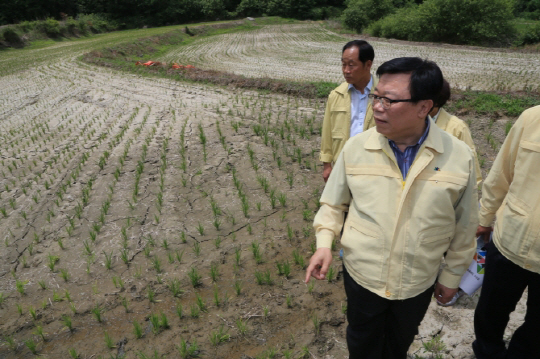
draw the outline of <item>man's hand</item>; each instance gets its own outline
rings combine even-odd
[[[485,244],[489,243],[490,234],[493,230],[493,227],[484,227],[479,225],[476,232],[476,237],[482,236],[481,237]]]
[[[437,282],[435,286],[434,295],[434,296],[441,304],[445,304],[449,302],[455,295],[458,291],[458,288],[449,288]]]
[[[313,255],[310,260],[310,263],[306,271],[305,283],[309,282],[311,275],[315,278],[320,280],[324,279],[328,271],[330,265],[332,261],[332,256],[330,248],[319,248]]]
[[[330,162],[324,162],[323,165],[323,179],[325,183],[326,183],[330,175],[332,170],[332,166]]]

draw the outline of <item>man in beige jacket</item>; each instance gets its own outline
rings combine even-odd
[[[480,298],[475,313],[475,328],[476,340],[473,344],[473,349],[478,359],[540,359],[540,347],[538,343],[540,332],[540,105],[525,111],[515,123],[504,142],[488,175],[482,188],[482,197],[477,235],[482,235],[487,242],[496,215],[492,242],[488,243],[483,285]],[[528,288],[527,309],[524,322],[513,334],[507,350],[502,339],[511,314],[526,288]]]
[[[374,51],[371,45],[363,40],[354,40],[349,42],[343,47],[341,60],[343,74],[346,81],[331,92],[329,96],[324,117],[321,136],[321,147],[319,159],[323,164],[323,178],[326,182],[332,170],[332,164],[337,158],[346,141],[351,137],[372,126],[373,118],[372,107],[367,95],[372,91],[377,83],[370,73],[374,57]]]
[[[372,96],[376,127],[349,139],[338,157],[320,200],[321,207],[314,220],[317,242],[317,250],[311,259],[306,272],[306,283],[311,276],[323,280],[332,261],[331,244],[344,227],[342,236],[344,283],[347,299],[347,340],[350,359],[404,359],[427,309],[433,293],[441,303],[447,303],[456,293],[461,277],[469,265],[475,249],[474,233],[477,225],[477,196],[476,177],[472,151],[466,144],[438,128],[428,116],[436,96],[440,92],[443,80],[441,71],[435,63],[417,58],[397,58],[382,64],[377,71],[379,81]],[[446,265],[438,276],[442,256],[446,251]],[[345,210],[348,214],[345,224],[343,220]]]

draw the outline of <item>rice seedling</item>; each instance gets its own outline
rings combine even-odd
[[[61,320],[64,326],[67,327],[70,332],[73,332],[74,330],[73,324],[72,322],[72,318],[69,316],[64,314],[63,316],[62,314]]]
[[[285,193],[280,193],[278,197],[278,200],[280,204],[282,207],[286,207],[287,199],[287,197]]]
[[[200,315],[200,308],[196,305],[198,304],[192,304],[190,308],[190,316],[193,318],[198,318]]]
[[[91,309],[91,312],[94,316],[98,323],[102,323],[103,320],[102,315],[104,311],[104,309],[99,306],[101,305],[97,304]]]
[[[290,264],[288,260],[283,261],[285,262],[276,262],[276,266],[278,270],[278,274],[281,276],[285,276],[285,278],[289,278],[291,274]]]
[[[221,325],[218,330],[212,331],[210,334],[210,340],[211,344],[215,346],[219,345],[219,344],[227,341],[230,339],[230,335],[228,334],[228,330],[224,330],[224,325]]]
[[[179,319],[182,319],[184,315],[183,308],[183,307],[181,303],[177,303],[176,308],[175,306],[175,311]]]
[[[116,347],[114,344],[114,341],[108,333],[108,332],[105,331],[104,334],[104,338],[105,344],[108,349],[112,349]]]
[[[188,276],[192,286],[195,288],[201,286],[202,284],[201,280],[202,278],[198,271],[196,267],[191,267],[188,273]]]
[[[197,228],[196,228],[200,235],[203,236],[204,234],[204,228],[200,222],[199,221]]]
[[[155,294],[156,296],[156,294],[153,289],[149,286],[147,289],[147,296],[150,303],[156,303]]]
[[[29,309],[29,313],[33,320],[36,321],[37,319],[37,315],[35,309],[31,306]]]
[[[67,282],[69,280],[70,276],[70,275],[67,269],[60,269],[60,274],[62,278],[65,281],[63,282]]]
[[[236,279],[233,285],[235,290],[236,295],[239,296],[241,294],[242,288],[242,282]]]
[[[239,267],[240,265],[241,267],[241,248],[242,247],[238,246],[233,249],[235,250],[234,257],[235,261],[235,265]]]
[[[162,267],[161,260],[155,255],[151,261],[152,263],[153,268],[155,269],[158,274],[162,273]]]
[[[63,301],[64,298],[62,297],[60,293],[57,293],[54,289],[53,291],[53,300],[54,302],[58,302]]]
[[[183,291],[180,287],[180,281],[176,278],[172,278],[168,283],[168,287],[171,292],[172,292],[173,296],[173,297],[177,297],[181,295],[183,292]]]
[[[188,343],[183,339],[181,339],[180,344],[177,348],[178,351],[181,358],[185,359],[197,357],[199,352],[199,348],[197,342],[195,341],[188,345]]]
[[[198,257],[199,257],[201,253],[201,249],[200,244],[198,241],[195,241],[192,248],[193,252],[197,258]]]
[[[137,266],[135,269],[134,277],[137,279],[140,279],[142,275],[142,271],[141,266]]]
[[[112,267],[112,259],[113,251],[111,251],[108,255],[104,250],[103,253],[105,257],[105,266],[107,270],[110,270]]]
[[[133,331],[135,335],[136,339],[138,339],[142,338],[144,334],[141,326],[138,321],[134,320],[132,324],[133,324]]]
[[[328,270],[326,277],[327,277],[327,280],[330,284],[335,278],[335,271],[333,267],[330,267]]]
[[[302,256],[297,252],[299,251],[295,249],[292,253],[293,257],[294,263],[299,266],[303,269],[305,269],[306,266],[304,257]]]
[[[200,311],[205,312],[207,312],[207,306],[205,300],[201,297],[199,293],[195,293],[196,295],[196,304],[200,310]]]
[[[70,348],[68,352],[68,354],[72,357],[70,358],[77,359],[81,356],[77,353],[76,349],[72,348]]]
[[[21,295],[21,296],[25,295],[25,290],[24,286],[28,283],[28,281],[24,281],[16,280],[16,289]]]
[[[37,355],[37,343],[32,339],[34,338],[31,338],[24,341],[25,346],[30,350],[32,354]]]
[[[182,260],[183,255],[185,251],[186,250],[182,250],[182,252],[179,252],[177,249],[175,252],[176,259],[178,262],[180,264]]]
[[[216,283],[219,278],[219,268],[217,263],[212,263],[211,266],[210,271],[210,275],[212,282]]]
[[[167,316],[166,315],[164,312],[160,312],[160,319],[159,324],[160,328],[165,329],[171,328],[170,327]]]
[[[17,345],[15,341],[12,336],[5,336],[4,339],[8,346],[11,351],[15,351],[17,349]]]

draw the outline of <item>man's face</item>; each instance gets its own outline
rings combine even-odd
[[[428,100],[422,100],[417,103],[405,102],[392,103],[388,109],[385,109],[379,101],[375,100],[373,104],[374,117],[376,124],[377,131],[399,144],[405,139],[409,139],[422,135],[425,124],[425,119],[431,107],[432,101]],[[384,74],[380,78],[377,86],[374,91],[375,95],[395,100],[411,99],[409,88],[410,74]]]
[[[345,50],[342,55],[342,69],[344,77],[347,83],[354,85],[358,90],[364,90],[357,87],[357,86],[361,87],[362,85],[365,87],[369,81],[371,75],[370,73],[372,61],[368,60],[366,63],[362,63],[359,59],[359,51],[358,47],[354,46]]]

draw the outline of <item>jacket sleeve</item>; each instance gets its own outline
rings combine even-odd
[[[455,208],[456,223],[454,237],[451,242],[445,257],[445,265],[438,279],[439,283],[449,288],[458,288],[462,276],[469,266],[473,257],[476,248],[475,233],[478,223],[478,199],[476,181],[476,176],[472,156],[474,155],[470,149],[471,159],[469,166],[469,179],[465,190]]]
[[[317,243],[317,248],[331,248],[332,242],[335,237],[340,235],[344,220],[344,214],[348,209],[351,198],[351,194],[346,179],[346,175],[344,161],[344,151],[342,151],[338,157],[327,183],[326,184],[320,200],[321,206],[314,219],[314,226]]]
[[[486,179],[482,189],[482,198],[480,202],[480,211],[479,222],[481,226],[488,227],[492,226],[496,213],[506,196],[514,176],[514,168],[521,138],[523,133],[523,114],[516,122],[510,131],[501,148]]]
[[[320,162],[329,163],[333,161],[332,142],[332,131],[331,116],[331,112],[332,92],[329,96],[327,103],[321,131],[321,145],[319,158]]]
[[[464,124],[463,128],[458,138],[464,142],[471,148],[473,152],[474,166],[475,166],[477,186],[481,185],[482,179],[482,174],[481,169],[479,163],[478,157],[473,139],[469,128]]]

